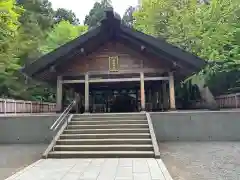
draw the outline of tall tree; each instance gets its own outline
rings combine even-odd
[[[26,63],[36,59],[42,52],[39,51],[39,47],[46,38],[48,34],[57,22],[55,20],[65,19],[71,21],[71,16],[74,21],[74,13],[69,16],[54,18],[55,13],[51,6],[51,3],[47,0],[2,0],[0,3],[0,70],[0,92],[1,96],[12,98],[34,100],[44,100],[49,101],[53,100],[53,91],[49,86],[37,83],[29,79],[27,84],[25,84],[25,78],[18,70]]]
[[[89,28],[97,26],[101,20],[105,17],[105,10],[108,8],[112,8],[111,1],[112,0],[102,0],[100,3],[98,2],[95,3],[93,7],[90,11],[88,15],[86,15],[84,22],[84,24],[89,26]]]
[[[172,0],[165,1],[163,0],[147,0],[143,1],[140,9],[135,14],[134,12],[135,20],[134,27],[139,30],[156,37],[164,38],[169,42],[179,47],[210,61],[211,59],[211,64],[202,72],[209,82],[208,84],[212,85],[211,81],[212,77],[224,71],[227,72],[235,70],[240,67],[239,53],[240,55],[239,46],[239,32],[240,20],[239,16],[240,8],[240,1],[236,0],[225,1],[223,0],[211,0],[209,4],[203,3],[199,3],[195,0],[178,1]],[[214,86],[217,86],[217,82],[215,82]],[[236,79],[232,80],[236,82]]]
[[[65,21],[61,21],[61,22],[55,25],[52,31],[49,32],[46,39],[42,44],[39,49],[42,53],[49,53],[49,52],[70,41],[79,36],[87,31],[87,26],[76,26],[69,23],[71,22]]]
[[[134,18],[133,13],[135,12],[136,8],[132,6],[128,7],[123,16],[122,20],[123,24],[128,25],[126,26],[132,27],[134,23]]]
[[[58,23],[64,20],[67,21],[68,21],[72,24],[74,25],[78,25],[79,24],[79,20],[76,16],[75,13],[70,10],[67,10],[63,8],[59,8],[55,13],[54,17],[55,21],[55,23]]]
[[[19,35],[16,40],[19,42],[20,46],[15,47],[18,51],[18,55],[20,59],[20,62],[22,65],[28,62],[31,62],[32,60],[37,58],[39,54],[37,50],[39,45],[44,37],[45,39],[46,34],[52,27],[54,23],[54,12],[52,8],[51,3],[47,0],[17,0],[17,6],[21,6],[25,9],[24,13],[20,16],[19,20],[21,23],[21,25],[19,29]]]
[[[25,22],[30,23],[28,22],[36,23],[40,26],[42,30],[46,30],[50,28],[51,28],[54,23],[54,11],[51,4],[48,0],[17,0],[17,4],[21,6],[26,10],[20,18],[20,22],[24,24]]]
[[[18,34],[17,32],[17,28],[18,28],[20,24],[18,20],[19,14],[17,13],[21,11],[21,9],[16,6],[14,1],[12,0],[7,0],[3,1],[0,1],[0,55],[0,92],[1,96],[8,96],[8,94],[11,90],[12,87],[9,85],[13,85],[16,78],[14,76],[14,72],[19,68],[18,61],[18,60],[14,52],[15,50],[13,45],[14,41]]]

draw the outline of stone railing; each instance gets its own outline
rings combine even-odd
[[[29,101],[18,100],[8,99],[0,99],[0,113],[8,114],[13,113],[46,113],[55,112],[56,106],[56,104],[54,103],[43,102]]]

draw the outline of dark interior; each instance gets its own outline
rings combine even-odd
[[[93,83],[89,85],[90,96],[89,105],[89,109],[91,113],[110,113],[133,112],[137,112],[141,111],[140,106],[140,83],[138,82],[120,82],[116,83]],[[145,82],[145,93],[147,93],[149,89],[157,89],[160,84],[159,82],[155,81],[148,81],[150,82]],[[84,95],[84,84],[75,84],[75,90]],[[79,104],[79,109],[80,113],[84,113],[84,96],[82,100]],[[147,101],[147,96],[146,99]]]

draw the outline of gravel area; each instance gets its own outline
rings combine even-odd
[[[240,142],[167,142],[163,143],[159,143],[161,156],[167,168],[174,180],[240,180]]]
[[[0,180],[2,180],[8,177],[22,169],[27,166],[40,159],[42,154],[45,150],[47,147],[47,145],[28,145],[30,144],[24,145],[1,145],[0,143]]]

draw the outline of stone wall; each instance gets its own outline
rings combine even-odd
[[[200,111],[198,112],[182,112],[150,113],[152,120],[157,140],[160,141],[207,141],[211,140],[220,141],[240,141],[240,112],[234,111],[215,111],[217,112],[209,111]]]
[[[157,140],[160,141],[208,141],[210,140],[215,141],[240,141],[240,111],[215,111],[217,112],[209,111],[203,111],[195,112],[191,112],[156,112],[150,113],[152,120]],[[44,143],[49,144],[56,133],[50,130],[52,123],[60,116],[56,114],[54,115],[27,115],[0,116],[0,144],[39,144]]]
[[[12,116],[1,116],[0,119],[0,144],[37,144],[46,143],[46,144],[50,143],[52,139],[56,132],[51,131],[50,128],[53,123],[59,116],[59,115],[14,115]]]

